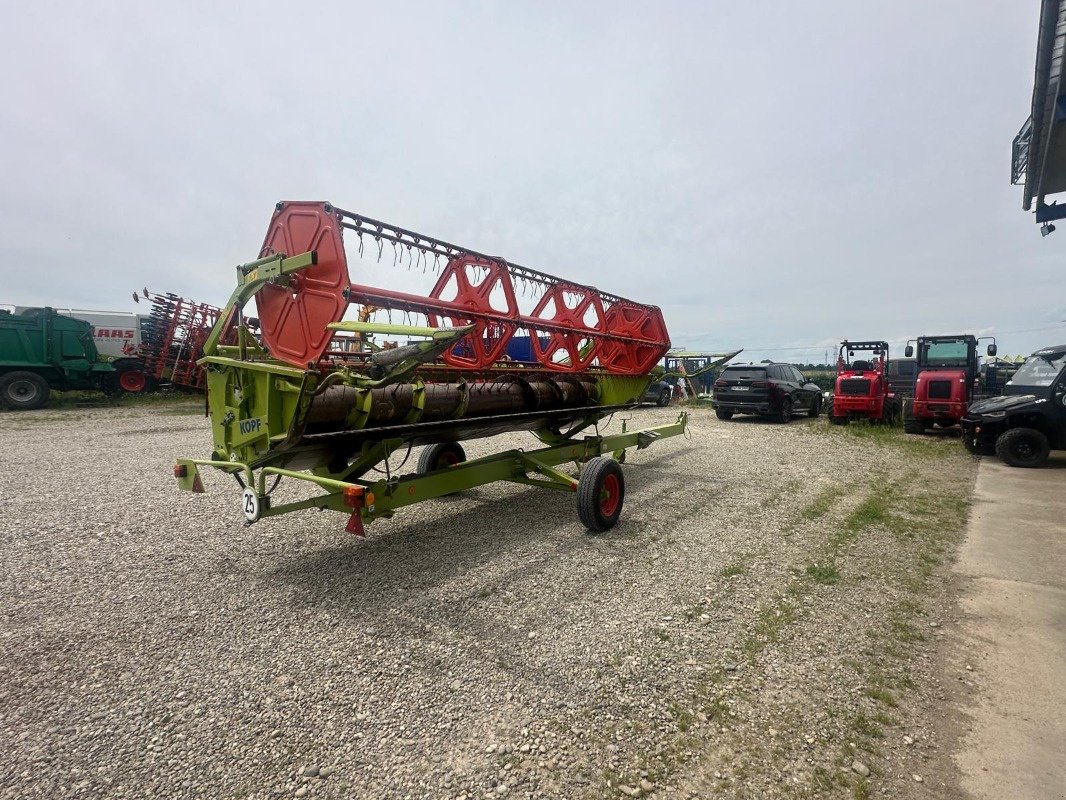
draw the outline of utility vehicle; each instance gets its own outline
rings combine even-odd
[[[1004,395],[978,401],[972,405],[962,421],[964,445],[973,453],[995,452],[1004,463],[1014,467],[1037,467],[1045,462],[1051,450],[1066,450],[1066,344],[1041,349],[1032,354],[1006,385]]]

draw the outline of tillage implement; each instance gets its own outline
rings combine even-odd
[[[593,532],[611,529],[621,514],[625,491],[622,468],[626,450],[685,432],[686,414],[663,426],[601,434],[598,423],[637,404],[670,344],[661,310],[320,202],[279,202],[257,261],[237,267],[237,286],[202,347],[214,446],[209,459],[180,458],[173,469],[180,489],[204,491],[199,468],[208,466],[233,475],[242,488],[242,511],[248,522],[303,509],[331,509],[348,514],[347,531],[362,535],[365,525],[404,506],[500,480],[575,492],[579,519]],[[436,281],[427,296],[366,285],[350,273],[344,238],[361,259],[389,259],[416,277],[431,271]],[[530,430],[542,445],[532,450],[515,449],[468,461],[460,442],[506,432]],[[309,498],[274,503],[273,490],[286,478],[313,484],[320,492]],[[422,447],[415,472],[399,474],[414,447]],[[254,298],[258,334],[243,309]],[[344,319],[350,303],[360,306],[357,319]],[[570,462],[581,466],[578,478],[561,468]]]

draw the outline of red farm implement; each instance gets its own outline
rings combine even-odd
[[[203,347],[212,329],[217,323],[222,312],[219,308],[208,304],[191,301],[171,293],[154,295],[145,288],[142,295],[134,294],[135,301],[148,300],[151,304],[151,311],[142,325],[139,355],[144,361],[144,373],[153,384],[163,383],[201,391],[205,385],[204,371],[196,362],[203,356]],[[228,333],[223,343],[230,344],[233,333]]]

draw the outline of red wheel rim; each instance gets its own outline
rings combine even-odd
[[[456,454],[451,452],[443,452],[438,458],[437,468],[451,467],[459,463],[459,460]]]
[[[604,478],[601,488],[600,497],[600,511],[606,517],[610,517],[617,513],[621,500],[621,484],[617,475],[611,474],[607,474]]]
[[[136,370],[128,370],[120,374],[119,379],[119,384],[123,391],[134,393],[143,391],[147,383],[146,377],[143,372]]]

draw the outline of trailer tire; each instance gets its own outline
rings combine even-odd
[[[16,371],[5,374],[0,380],[0,402],[13,410],[31,410],[41,408],[47,403],[50,392],[50,388],[46,380],[36,373],[25,371]]]
[[[446,442],[431,445],[424,448],[420,454],[417,464],[417,472],[422,475],[452,466],[466,461],[466,455],[464,449],[456,442]]]
[[[1039,431],[1032,428],[1019,427],[1009,429],[997,438],[995,447],[996,453],[1003,462],[1011,467],[1031,468],[1041,466],[1047,459],[1050,452],[1050,447],[1047,437]]]
[[[716,417],[721,420],[731,420],[735,412],[721,409],[716,409]]]
[[[598,533],[606,531],[615,526],[620,516],[624,500],[625,487],[623,471],[618,462],[611,458],[599,456],[588,461],[582,471],[577,487],[577,507],[579,518],[589,531]]]
[[[913,418],[904,418],[904,432],[910,434],[922,434],[925,430],[925,425],[923,421]]]
[[[830,422],[835,425],[843,426],[848,424],[850,420],[848,416],[838,416],[832,413],[829,417]]]

